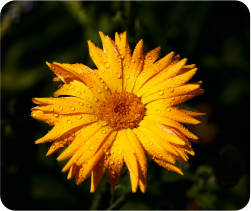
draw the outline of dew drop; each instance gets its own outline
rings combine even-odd
[[[104,134],[107,132],[104,130],[100,131]]]
[[[121,151],[118,151],[118,154],[121,154]]]
[[[103,87],[106,91],[108,89],[107,85],[104,85]]]
[[[53,145],[52,148],[55,149],[55,145]]]
[[[50,110],[51,111],[55,110],[51,107]]]
[[[164,91],[161,90],[157,93],[161,96],[164,94]]]
[[[98,143],[101,141],[98,139],[95,141]]]
[[[92,151],[95,149],[92,145],[89,149]]]
[[[130,77],[130,75],[126,74],[125,77],[127,79],[131,78]]]
[[[168,91],[172,93],[174,90],[171,86],[168,90]]]
[[[153,58],[150,56],[148,56],[148,59],[151,60]]]
[[[169,108],[167,108],[167,111],[170,112],[172,110]]]
[[[156,110],[156,111],[158,114],[162,112],[160,110]]]
[[[115,163],[111,160],[111,161],[108,163],[112,165],[113,164]]]
[[[102,92],[98,89],[96,89],[97,93],[100,94]]]
[[[82,93],[86,91],[82,88],[80,91],[81,91]]]
[[[83,117],[81,115],[77,115],[76,117],[77,119],[81,119]]]
[[[63,107],[60,107],[60,110],[63,110]]]
[[[121,74],[119,73],[117,73],[115,74],[118,79],[122,78],[121,77]]]
[[[71,110],[74,111],[76,109],[73,107],[71,107]]]
[[[135,60],[132,60],[133,63],[135,63]]]
[[[67,122],[68,124],[72,124],[72,123],[69,119]]]
[[[93,99],[96,103],[98,101],[97,97],[94,96]]]
[[[78,103],[80,104],[78,105],[83,106],[83,103],[81,102]]]
[[[105,68],[107,68],[107,70],[110,66],[110,64],[109,63],[105,63]]]
[[[70,86],[71,90],[72,89],[75,87],[72,83]]]

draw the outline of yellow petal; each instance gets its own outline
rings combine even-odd
[[[132,146],[131,142],[126,135],[125,131],[122,130],[118,132],[118,138],[121,139],[121,143],[124,148],[124,160],[128,168],[130,174],[131,180],[131,182],[132,192],[136,192],[138,185],[138,179],[139,175],[138,168],[137,160],[132,150]]]
[[[187,95],[191,93],[192,91],[197,90],[201,87],[200,86],[199,84],[188,84],[173,88],[174,87],[169,87],[163,82],[153,87],[146,92],[141,98],[143,103],[148,103],[156,100],[169,98],[178,96],[176,97]]]
[[[70,144],[71,144],[78,134],[78,130],[79,132],[78,128],[77,130],[75,130],[71,132],[66,134],[66,135],[59,138],[54,141],[47,153],[46,156],[49,156],[62,149]]]
[[[119,52],[117,51],[116,47],[110,37],[107,36],[105,37],[106,41],[106,51],[108,52],[107,54],[109,67],[107,66],[108,67],[107,70],[112,77],[113,82],[114,86],[114,90],[113,88],[112,91],[113,93],[116,89],[119,92],[123,91],[122,90],[122,78],[123,74],[122,69],[122,64],[121,60],[119,56]]]
[[[135,89],[135,94],[136,92],[139,97],[146,91],[149,84],[152,80],[149,79],[154,79],[156,75],[160,72],[166,70],[164,69],[169,67],[168,66],[171,62],[171,60],[174,54],[174,52],[172,52],[170,53],[160,60],[156,62],[153,64],[151,63],[149,61],[149,55],[148,57],[148,61],[145,61],[144,66],[144,68],[142,72],[137,80],[138,82]],[[147,66],[150,63],[150,64],[148,69]]]
[[[173,120],[166,117],[153,115],[148,115],[143,118],[146,120],[150,120],[155,121],[163,125],[169,126],[175,128],[185,135],[190,139],[196,140],[199,138],[196,136],[187,129],[182,125],[176,121]],[[196,143],[198,143],[197,140]]]
[[[150,156],[150,155],[159,159],[162,159],[166,161],[166,162],[173,163],[174,165],[175,161],[172,155],[168,154],[155,140],[154,138],[149,135],[151,134],[147,134],[140,129],[141,127],[137,128],[134,128],[133,131],[137,136],[141,143],[146,153]]]
[[[154,161],[159,165],[165,168],[165,169],[173,171],[178,173],[182,175],[183,175],[183,173],[179,167],[178,168],[177,164],[172,164],[162,161],[164,160],[156,159],[155,157]]]
[[[95,72],[100,75],[107,85],[109,89],[113,89],[115,88],[113,82],[112,76],[110,75],[108,70],[106,69],[110,67],[110,64],[108,63],[108,59],[106,54],[101,49],[97,47],[90,41],[88,41],[89,51],[89,53],[93,61],[97,67],[98,69],[99,70]]]
[[[144,54],[144,58],[150,60],[148,61],[155,62],[159,57],[161,48],[160,46],[156,48],[145,53]],[[147,65],[144,65],[144,67],[147,67]]]
[[[167,154],[171,155],[176,157],[179,156],[179,155],[172,145],[167,141],[166,141],[157,134],[148,129],[144,127],[140,126],[138,129],[149,136],[153,141],[154,142],[153,145],[156,143],[157,144],[165,151],[167,152],[163,155],[161,154],[161,156],[165,156]]]
[[[48,142],[62,137],[69,133],[82,127],[88,124],[93,123],[97,121],[97,116],[88,114],[83,114],[85,115],[78,115],[81,117],[79,118],[78,119],[76,115],[72,116],[62,117],[57,125],[54,126],[53,129],[42,138],[39,139],[35,142],[36,144]]]
[[[195,118],[196,118],[206,115],[206,113],[201,113],[195,112],[181,108],[179,107],[178,109],[182,112],[189,115],[190,116],[194,117]]]
[[[104,151],[103,149],[100,149],[96,154],[85,163],[80,165],[84,166],[83,167],[83,171],[81,176],[79,176],[78,183],[79,184],[80,184],[88,177],[91,172],[95,167],[103,156],[105,152]],[[107,150],[109,149],[112,144],[117,133],[117,131],[113,131],[108,139],[107,139],[105,147],[107,148]]]
[[[94,95],[92,91],[85,85],[82,83],[78,81],[75,80],[69,84],[65,84],[58,90],[54,93],[54,97],[57,97],[61,95],[68,95],[77,97],[82,99],[92,104],[92,105],[99,106],[101,103],[101,99],[104,97],[101,93],[100,95],[96,94]]]
[[[95,134],[85,141],[85,144],[75,153],[73,157],[66,166],[67,166],[72,162],[74,162],[74,157],[75,159],[79,158],[76,164],[79,165],[86,162],[89,159],[97,154],[101,150],[101,151],[104,150],[106,146],[103,146],[110,137],[113,131],[113,129],[112,128],[108,126],[103,126],[105,127],[100,128]],[[64,168],[64,171],[68,169]],[[79,155],[79,154],[81,154],[80,158]],[[104,149],[100,149],[103,147]]]
[[[126,87],[126,82],[125,82],[130,76],[129,72],[129,68],[131,64],[131,50],[127,40],[126,32],[125,32],[120,35],[121,41],[119,46],[118,47],[119,53],[121,54],[120,57],[122,61],[123,71],[123,88],[125,91]]]
[[[125,89],[129,92],[132,92],[136,79],[142,70],[143,64],[143,40],[140,40],[136,46],[133,53],[131,63],[129,69],[125,68],[124,75],[125,73],[124,82],[125,83],[126,83]],[[130,77],[128,78],[127,76],[129,75]]]
[[[72,179],[76,172],[77,167],[78,166],[75,165],[71,166],[71,167],[68,174],[67,179],[69,179],[67,180]]]
[[[103,93],[105,95],[110,95],[110,91],[109,89],[105,89],[103,88],[106,84],[103,80],[103,82],[100,81],[101,77],[98,73],[86,66],[82,64],[62,64],[55,62],[52,64],[55,65],[64,69],[70,72],[78,75],[78,76],[91,91],[92,89],[94,96],[95,94],[96,96],[97,92],[96,90],[100,90],[101,92],[102,93],[98,93],[99,94]]]
[[[139,186],[142,192],[144,193],[146,190],[146,181],[147,169],[146,167],[147,163],[144,150],[143,149],[140,143],[140,142],[133,131],[130,129],[126,129],[128,130],[125,130],[127,136],[130,141],[131,139],[131,146],[133,147],[133,151],[137,159],[138,164],[139,178]]]
[[[101,122],[94,123],[87,126],[79,130],[78,131],[76,134],[77,136],[72,143],[68,148],[64,150],[57,159],[59,161],[61,161],[69,157],[73,156],[68,162],[66,166],[69,166],[69,164],[73,164],[75,159],[77,161],[79,158],[82,150],[79,148],[89,148],[87,147],[93,145],[93,144],[90,139],[94,134],[98,134],[97,132],[101,130],[106,123],[103,121],[99,121]],[[95,145],[97,144],[95,143],[94,143]]]
[[[121,46],[120,45],[121,40],[119,35],[116,31],[115,36],[115,42],[117,46]]]
[[[54,98],[54,104],[47,105],[43,106],[39,106],[32,108],[33,111],[38,110],[38,111],[42,111],[45,113],[51,113],[53,116],[53,120],[58,120],[59,116],[62,115],[67,115],[76,114],[74,115],[81,114],[98,114],[99,110],[96,106],[93,106],[85,100],[80,99],[75,97],[69,97],[65,98],[63,97],[61,98]]]
[[[190,91],[185,95],[173,97],[163,99],[161,96],[158,98],[155,97],[151,98],[151,96],[149,96],[145,98],[142,99],[142,102],[145,104],[154,104],[150,107],[156,107],[156,104],[162,104],[164,103],[166,107],[174,106],[180,104],[189,100],[196,96],[197,96],[204,93],[204,90],[202,89],[196,89],[192,91]]]
[[[112,146],[108,152],[106,152],[108,158],[107,158],[109,166],[108,168],[107,175],[108,180],[113,190],[115,187],[116,183],[117,183],[124,165],[124,149],[122,146],[122,142],[120,138],[119,140],[119,136],[117,136]]]
[[[49,124],[50,125],[56,125],[59,121],[58,116],[59,118],[59,115],[51,113],[45,113],[39,110],[33,109],[31,115],[34,118],[41,121],[45,121],[44,122]]]
[[[201,122],[198,120],[180,111],[175,107],[169,107],[168,104],[165,106],[160,105],[159,107],[152,106],[150,103],[147,108],[146,115],[153,115],[166,117],[170,119],[172,119],[179,122],[190,124],[197,124]]]
[[[171,143],[173,143],[177,145],[185,145],[186,143],[172,132],[173,131],[168,130],[164,127],[159,124],[156,124],[156,122],[149,120],[142,120],[139,125],[144,127],[148,129],[157,134],[165,140]]]
[[[185,152],[190,154],[190,155],[194,156],[195,154],[191,145],[187,138],[182,134],[184,133],[182,133],[176,129],[172,128],[172,132],[173,130],[180,138],[186,142],[186,145],[182,146],[177,146],[176,144],[176,147],[180,150],[186,151]],[[171,129],[170,127],[169,129]]]
[[[92,171],[91,184],[91,188],[90,192],[93,193],[96,189],[108,166],[108,160],[103,158],[105,158],[105,155],[103,155],[103,156],[95,167]]]
[[[67,83],[67,84],[74,80],[82,81],[81,80],[77,74],[75,74],[70,72],[60,67],[58,67],[54,65],[47,62],[46,63],[51,70],[56,74],[59,79],[65,83]]]

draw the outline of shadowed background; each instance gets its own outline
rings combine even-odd
[[[96,2],[31,2],[20,1],[7,3],[1,10],[1,201],[8,209],[156,209],[228,209],[237,210],[242,208],[248,203],[250,192],[249,188],[250,152],[250,74],[249,70],[250,46],[250,15],[246,6],[239,2]],[[87,40],[91,40],[102,47],[98,31],[102,31],[114,39],[115,32],[127,31],[129,43],[132,49],[140,39],[144,39],[144,52],[161,45],[161,57],[172,51],[188,59],[188,64],[196,64],[199,69],[191,81],[195,82],[202,80],[205,93],[181,105],[191,110],[208,113],[205,117],[200,118],[201,124],[187,127],[200,138],[200,144],[193,144],[196,156],[191,156],[188,163],[177,162],[185,174],[182,176],[164,169],[148,159],[147,191],[143,195],[139,190],[134,194],[130,193],[129,175],[125,169],[114,191],[112,193],[105,175],[94,194],[89,193],[90,185],[90,177],[78,187],[73,180],[68,180],[61,170],[65,163],[56,161],[57,153],[49,157],[44,156],[51,144],[34,145],[34,141],[45,135],[50,128],[47,124],[41,123],[30,116],[30,109],[35,106],[31,101],[31,97],[51,97],[61,83],[52,81],[54,74],[46,65],[44,61],[66,63],[83,63],[93,68],[95,67],[88,54]]]

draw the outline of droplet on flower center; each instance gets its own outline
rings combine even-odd
[[[109,125],[111,127],[115,130],[120,130],[130,128],[132,129],[138,126],[139,123],[143,118],[145,114],[145,108],[143,104],[137,96],[132,93],[131,93],[124,91],[120,92],[114,91],[116,92],[109,96],[106,100],[101,103],[100,108],[100,113],[102,117],[102,120],[106,121]]]

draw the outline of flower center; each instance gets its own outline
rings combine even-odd
[[[105,101],[103,101],[100,107],[100,112],[102,116],[102,119],[108,123],[110,127],[114,128],[114,130],[120,130],[130,128],[132,129],[136,127],[143,118],[145,114],[145,108],[143,104],[137,96],[132,93],[127,92],[125,91],[119,92],[115,91],[115,93],[114,93],[108,97]]]

